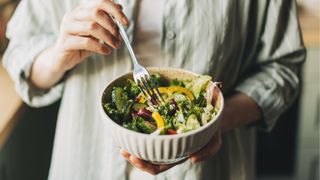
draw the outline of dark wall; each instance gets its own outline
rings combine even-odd
[[[256,173],[258,177],[293,177],[295,172],[294,171],[296,158],[296,145],[298,133],[298,127],[297,129],[298,119],[298,114],[299,110],[300,98],[298,98],[290,109],[281,116],[277,122],[275,126],[271,132],[267,132],[257,131],[257,144]]]
[[[42,180],[47,179],[51,156],[56,122],[59,103],[54,104],[54,105],[43,108],[35,109],[25,106],[24,108],[24,112],[19,115],[17,125],[3,148],[0,152],[0,180]]]

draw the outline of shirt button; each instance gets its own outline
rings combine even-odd
[[[175,33],[172,31],[168,31],[166,34],[166,38],[170,40],[175,38]]]

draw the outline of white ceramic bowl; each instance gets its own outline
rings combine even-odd
[[[159,163],[168,164],[177,162],[186,158],[206,145],[213,136],[219,126],[219,122],[224,105],[223,95],[218,87],[217,107],[219,108],[218,114],[210,122],[195,130],[177,135],[165,135],[153,136],[133,131],[125,128],[114,122],[103,109],[103,104],[106,102],[111,102],[111,91],[114,86],[123,86],[127,78],[132,78],[132,71],[110,82],[104,90],[100,102],[100,111],[106,126],[107,126],[116,144],[122,149],[130,153],[139,158],[155,163]],[[148,68],[150,73],[158,73],[162,77],[166,79],[173,79],[186,80],[195,78],[199,75],[185,70],[170,68]]]

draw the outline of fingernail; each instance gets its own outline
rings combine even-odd
[[[125,155],[121,154],[121,155],[124,159],[128,160],[128,159]]]
[[[121,42],[118,41],[117,44],[117,48],[120,48],[121,46]]]
[[[142,164],[137,162],[136,161],[134,157],[132,156],[130,156],[129,160],[130,158],[130,160],[136,167],[141,168],[142,168]]]
[[[192,163],[197,163],[198,162],[197,159],[198,158],[192,157],[190,159]]]
[[[122,156],[125,160],[129,161],[129,158],[125,157],[127,156],[122,155]]]
[[[129,154],[128,153],[121,149],[120,150],[120,154],[127,159],[129,159]]]
[[[121,10],[123,9],[122,5],[120,4],[116,4],[117,6],[115,7]]]
[[[108,54],[110,53],[110,49],[108,47],[104,46],[103,49],[103,53],[107,55]]]
[[[135,163],[135,160],[133,156],[131,156],[129,157],[130,161],[133,161],[131,162]]]
[[[119,43],[115,40],[113,43],[114,48],[117,48],[115,49],[119,48]]]
[[[121,20],[124,25],[128,25],[129,23],[128,19],[126,17],[122,17],[122,19]]]

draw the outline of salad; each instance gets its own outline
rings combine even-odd
[[[182,81],[175,79],[168,82],[161,79],[160,75],[156,74],[151,75],[151,79],[156,85],[165,102],[163,105],[157,106],[152,106],[152,102],[147,100],[133,80],[127,78],[127,81],[123,87],[113,87],[112,94],[112,102],[103,104],[105,112],[118,124],[128,129],[139,132],[149,134],[167,134],[169,135],[182,133],[194,130],[204,125],[214,118],[218,111],[218,107],[215,107],[217,98],[215,91],[214,85],[212,85],[210,76],[200,76],[192,80]]]

